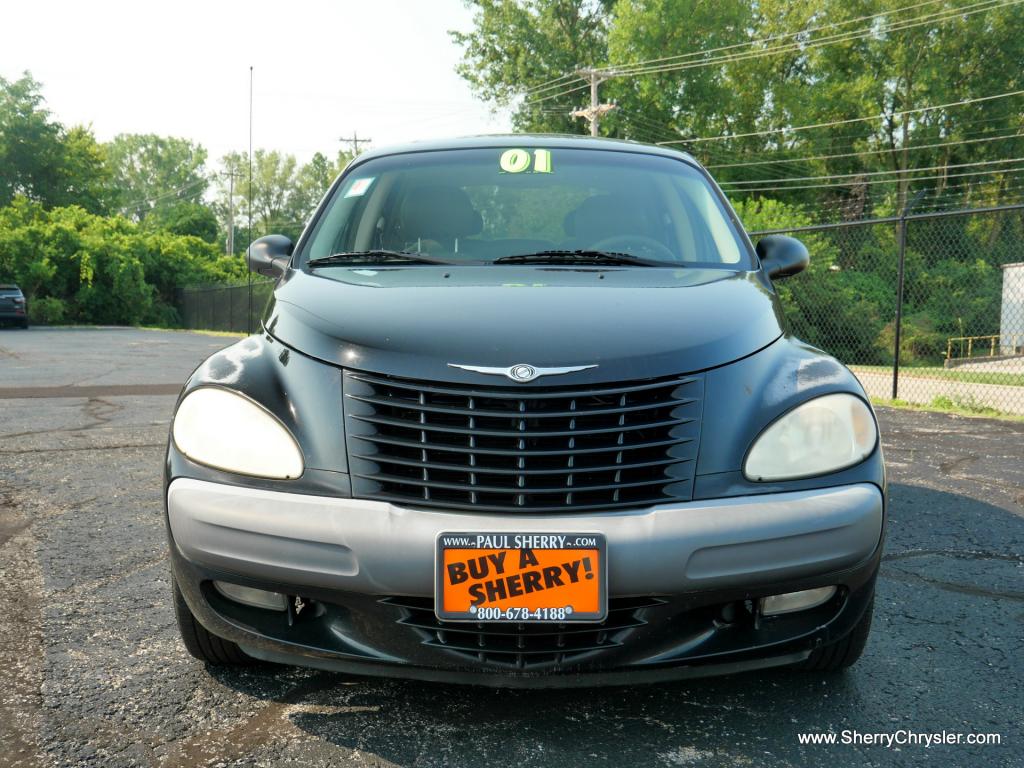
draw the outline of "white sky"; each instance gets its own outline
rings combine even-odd
[[[4,4],[0,53],[0,75],[11,80],[27,69],[42,85],[48,108],[66,125],[89,124],[102,142],[119,133],[153,133],[186,137],[204,144],[213,167],[225,152],[248,147],[248,65],[255,66],[254,144],[257,148],[278,149],[306,160],[319,149],[332,157],[339,147],[339,137],[356,131],[378,146],[424,138],[505,131],[509,127],[506,114],[494,116],[453,71],[461,53],[446,34],[449,29],[469,30],[472,16],[459,0],[298,0],[291,2],[200,0],[139,2],[37,0]]]

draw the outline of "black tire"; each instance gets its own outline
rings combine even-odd
[[[176,582],[172,579],[174,609],[183,644],[190,655],[210,665],[227,666],[239,666],[255,664],[255,660],[249,656],[236,644],[212,634],[199,623],[191,612]]]
[[[848,635],[837,641],[817,648],[812,652],[809,658],[800,664],[799,668],[809,671],[830,673],[840,671],[853,665],[861,656],[867,644],[872,622],[874,597],[872,596],[864,614]]]
[[[20,328],[26,331],[29,327],[29,323],[27,320],[23,320],[20,324]]]

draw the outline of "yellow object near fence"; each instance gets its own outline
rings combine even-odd
[[[1003,354],[1002,347],[1007,345],[1000,343],[1000,338],[1010,338],[1009,355],[1019,354],[1024,337],[1020,334],[1006,335],[994,334],[996,335],[952,337],[947,340],[947,348],[946,361],[954,359],[953,351],[956,343],[959,353],[955,358],[970,358],[974,356],[975,343],[980,342],[978,346],[984,349],[986,341],[988,346],[987,356],[992,357]]]

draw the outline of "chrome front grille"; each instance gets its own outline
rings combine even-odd
[[[344,376],[346,434],[355,496],[426,506],[508,512],[539,512],[617,508],[691,498],[702,412],[703,376],[698,375],[581,387],[480,387],[418,381],[347,371]]]

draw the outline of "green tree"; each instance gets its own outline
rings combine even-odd
[[[504,106],[517,103],[512,120],[517,130],[580,133],[580,123],[569,116],[566,105],[581,102],[580,91],[562,95],[562,91],[580,85],[565,78],[579,68],[604,64],[607,59],[607,30],[612,0],[467,0],[467,5],[474,10],[472,32],[450,31],[451,38],[463,48],[463,60],[456,69],[480,97]],[[564,83],[516,101],[522,92],[565,77]]]
[[[749,80],[744,72],[731,66],[705,67],[672,69],[638,76],[613,78],[602,85],[602,101],[611,100],[619,105],[604,123],[609,134],[650,142],[669,140],[688,135],[709,135],[725,130],[744,131],[764,108],[763,79]],[[756,22],[755,7],[749,0],[721,0],[712,4],[698,0],[621,0],[615,4],[608,34],[608,57],[613,65],[628,66],[631,62],[661,59],[671,54],[686,55],[730,45],[745,39]],[[659,64],[683,64],[691,59],[677,59]]]
[[[45,107],[40,85],[26,72],[19,80],[11,81],[0,79],[0,206],[9,204],[15,195],[22,195],[50,206],[77,204],[90,211],[101,212],[107,210],[111,194],[110,180],[103,151],[89,129],[78,127],[68,130],[54,119]]]
[[[308,220],[314,212],[316,207],[336,177],[352,159],[351,153],[341,151],[333,163],[326,155],[318,152],[298,170],[293,205],[295,211],[303,221]]]
[[[61,193],[51,196],[50,202],[55,205],[77,205],[90,212],[105,213],[110,211],[117,195],[108,163],[104,146],[97,142],[91,130],[81,126],[75,126],[65,132],[63,137],[64,161],[61,170],[63,179]]]
[[[196,202],[202,199],[209,184],[205,166],[208,152],[200,145],[187,139],[149,134],[120,134],[106,146],[113,182],[119,193],[119,212],[137,221],[141,221],[151,214],[161,214],[183,202]]]
[[[541,1],[537,0],[475,0],[472,31],[451,34],[464,51],[458,71],[484,100],[515,107],[513,125],[521,130],[582,132],[584,123],[567,118],[568,111],[586,101],[585,84],[574,73],[580,65],[611,67],[613,75],[601,85],[601,100],[617,102],[618,108],[602,120],[602,134],[646,141],[673,141],[709,165],[734,197],[774,197],[848,219],[902,210],[909,193],[919,190],[967,202],[996,200],[1018,177],[1006,172],[959,178],[953,166],[1018,156],[1024,151],[1021,105],[1024,97],[985,98],[1023,88],[1024,8],[1017,3],[980,8],[951,0],[908,5],[900,0],[722,0],[716,4],[693,0]],[[936,110],[932,106],[987,99]],[[546,90],[535,87],[562,77]]]
[[[252,237],[256,238],[271,233],[280,233],[295,237],[301,229],[302,222],[294,204],[297,185],[297,162],[294,156],[275,151],[259,149],[253,153],[251,206],[252,210]],[[235,211],[236,222],[245,221],[248,217],[250,202],[250,190],[247,153],[235,152],[225,156],[221,161],[226,173],[234,173]],[[227,200],[219,206],[222,211],[227,208]],[[236,241],[236,246],[246,244]]]
[[[297,239],[306,223],[334,179],[352,159],[351,153],[339,152],[333,164],[323,153],[316,153],[308,163],[300,166],[293,155],[259,149],[253,155],[252,238],[256,238],[266,234],[277,233]],[[228,180],[234,175],[233,193],[236,251],[244,251],[249,207],[248,156],[246,152],[232,152],[222,158],[223,173],[217,184],[218,192],[214,208],[226,232],[229,217],[232,187]]]
[[[162,207],[147,216],[145,223],[149,229],[161,229],[176,235],[185,235],[197,237],[205,242],[216,244],[220,238],[220,226],[214,211],[207,205],[191,202],[182,202],[170,207]]]

